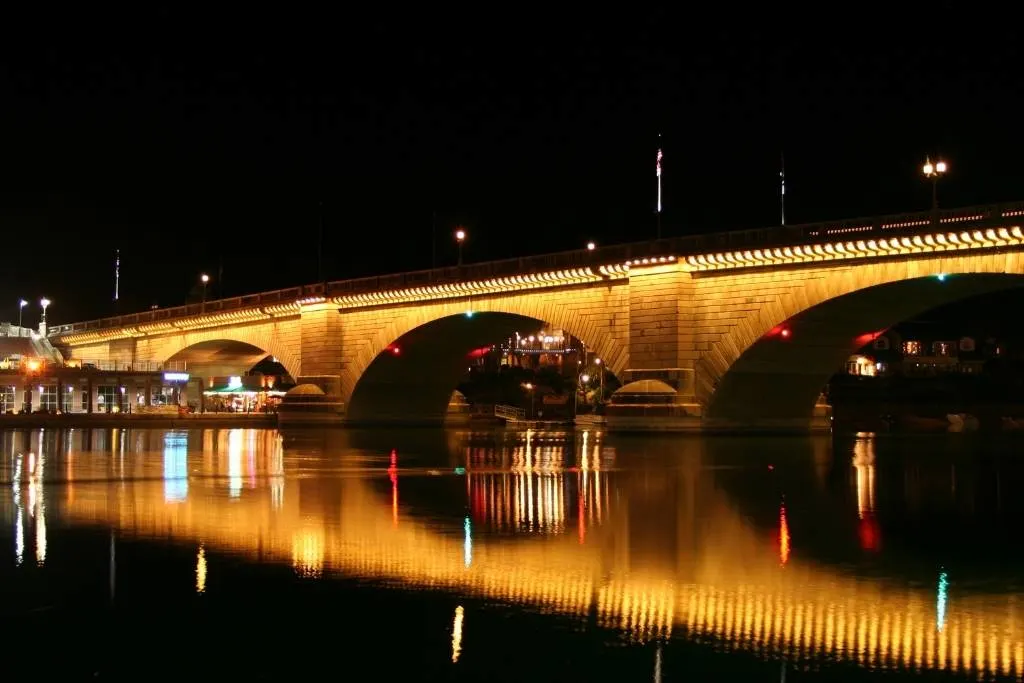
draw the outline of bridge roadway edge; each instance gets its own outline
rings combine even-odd
[[[1020,251],[1024,242],[1019,226],[1024,207],[994,209],[973,207],[906,224],[853,226],[803,231],[816,239],[781,247],[710,252],[674,258],[636,259],[599,271],[608,277],[556,277],[527,289],[513,284],[484,290],[481,282],[465,282],[442,296],[430,292],[366,295],[364,303],[340,305],[346,297],[310,298],[259,309],[261,315],[246,317],[246,311],[196,317],[148,331],[142,326],[109,327],[94,334],[56,327],[54,340],[70,339],[71,357],[83,357],[76,350],[104,354],[111,360],[166,362],[168,346],[154,343],[160,336],[180,339],[179,345],[225,336],[225,329],[297,368],[296,379],[318,385],[333,405],[329,422],[341,425],[354,388],[374,358],[403,333],[403,324],[383,320],[387,311],[419,309],[408,318],[430,323],[432,309],[452,314],[470,302],[483,313],[489,301],[546,297],[545,302],[509,312],[561,326],[580,338],[607,336],[604,356],[615,357],[615,372],[628,384],[648,379],[666,384],[673,394],[645,404],[610,405],[607,428],[612,431],[798,432],[831,430],[831,410],[821,395],[802,415],[745,417],[709,411],[721,383],[740,360],[790,320],[830,300],[879,285],[945,274],[1024,274]],[[624,303],[609,316],[607,302],[582,304],[594,308],[591,316],[581,308],[566,313],[591,290],[612,289],[624,290]],[[364,318],[362,339],[353,339],[345,319],[360,315]],[[753,402],[772,403],[774,396],[760,395]],[[364,331],[377,325],[372,340]],[[408,423],[424,424],[436,421],[412,419]]]

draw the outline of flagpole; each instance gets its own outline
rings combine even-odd
[[[785,226],[786,222],[785,215],[785,176],[784,157],[784,153],[781,154],[780,177],[780,201],[781,221],[781,225]]]
[[[659,144],[657,152],[656,163],[657,191],[657,202],[656,219],[657,239],[661,239],[662,234],[661,227],[662,199],[662,188],[661,177],[662,173],[661,166],[663,155],[660,142],[661,135],[659,133]]]

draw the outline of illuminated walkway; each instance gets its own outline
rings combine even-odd
[[[66,499],[51,503],[73,522],[112,526],[127,534],[198,543],[197,573],[204,588],[207,548],[292,563],[300,574],[313,577],[336,571],[412,590],[435,589],[520,604],[617,629],[638,640],[681,635],[719,647],[747,650],[764,657],[851,662],[870,668],[946,669],[979,675],[1021,675],[1024,670],[1024,642],[1019,605],[1005,597],[959,597],[948,602],[944,592],[889,589],[879,582],[843,576],[791,557],[783,510],[779,546],[770,550],[721,499],[715,503],[715,542],[703,542],[695,558],[673,548],[676,569],[633,571],[621,521],[627,512],[612,507],[610,483],[617,473],[602,472],[597,457],[585,457],[573,473],[550,465],[541,448],[514,451],[511,468],[466,476],[470,499],[490,501],[483,523],[494,529],[515,526],[533,537],[510,540],[473,533],[471,521],[449,535],[401,512],[398,493],[400,480],[437,473],[402,473],[392,460],[390,498],[372,489],[365,479],[341,475],[329,481],[285,474],[280,445],[252,443],[237,429],[226,436],[223,464],[214,467],[205,453],[201,475],[182,480],[126,482],[122,487],[78,482],[45,490]],[[873,491],[873,469],[860,464],[865,501]],[[41,505],[38,485],[22,486]],[[165,455],[165,467],[176,468],[174,457]],[[578,511],[569,509],[569,498],[578,498]],[[203,476],[224,470],[226,477]]]

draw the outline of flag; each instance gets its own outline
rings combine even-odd
[[[663,156],[662,150],[658,149],[657,153],[656,164],[656,174],[660,179],[661,173],[661,163]]]

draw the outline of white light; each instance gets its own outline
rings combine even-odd
[[[208,283],[210,279],[208,275],[206,274],[202,274],[200,278],[203,284],[207,284]]]
[[[164,381],[173,382],[186,382],[190,379],[190,375],[188,373],[172,372],[164,372],[163,377]]]
[[[592,241],[587,243],[587,249],[591,251],[595,250],[596,248],[596,244]]]
[[[944,273],[941,273],[936,276],[939,281],[944,281],[946,277],[946,276]]]
[[[19,307],[22,308],[23,308],[28,305],[28,302],[25,300],[23,299],[19,301]]]
[[[227,388],[232,389],[241,388],[243,385],[242,378],[239,376],[231,376],[229,378]]]
[[[939,161],[935,166],[935,171],[940,174],[945,173],[947,169],[947,164],[943,161]]]
[[[456,231],[455,236],[457,241],[462,242],[466,237],[466,233],[464,230],[460,229]]]
[[[49,299],[45,298],[41,299],[40,304],[44,311],[45,313],[46,308],[52,303]]]
[[[471,310],[467,310],[465,314],[467,318],[472,318],[474,314],[475,313]]]
[[[923,167],[923,171],[924,175],[929,176],[933,175],[934,171],[934,166],[928,161]]]
[[[580,379],[582,383],[586,383],[590,381],[590,376],[587,374],[583,374]]]

